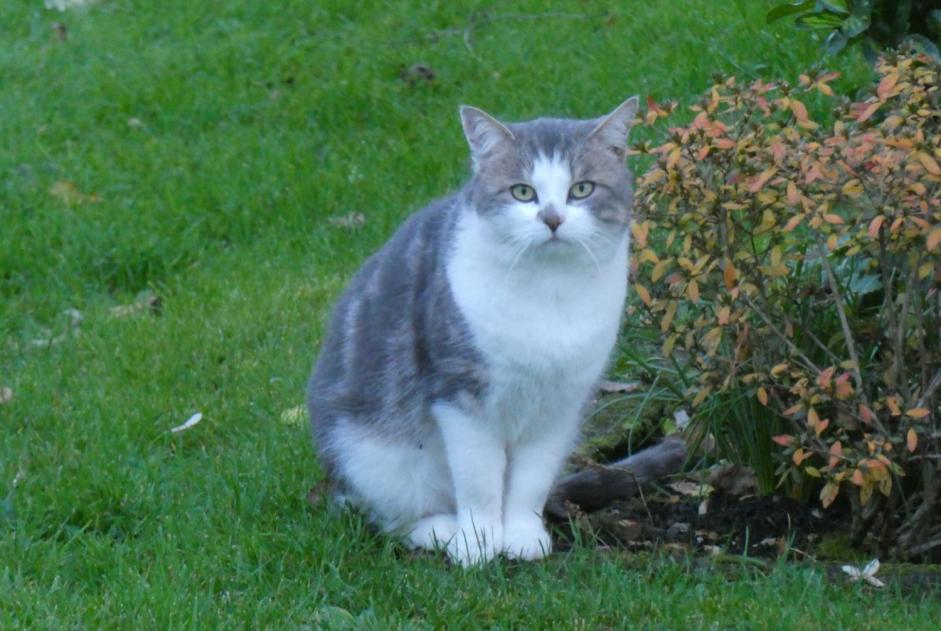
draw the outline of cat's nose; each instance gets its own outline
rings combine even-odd
[[[554,208],[550,207],[539,211],[537,218],[542,220],[550,229],[554,234],[558,228],[564,221],[564,220]]]

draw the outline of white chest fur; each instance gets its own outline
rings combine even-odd
[[[514,440],[533,429],[574,418],[603,370],[616,338],[626,290],[627,237],[617,243],[607,255],[590,258],[574,244],[558,243],[536,247],[561,248],[556,255],[521,257],[515,264],[505,245],[491,242],[480,219],[470,212],[462,220],[447,269],[453,295],[490,370],[491,384],[485,403],[487,416],[495,416],[507,439]]]

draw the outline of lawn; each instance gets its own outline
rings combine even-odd
[[[460,184],[466,172],[467,153],[456,113],[459,103],[474,103],[510,120],[549,114],[590,117],[608,111],[632,93],[690,103],[718,70],[746,78],[794,78],[819,59],[818,42],[783,23],[768,29],[762,18],[768,3],[746,0],[473,3],[421,2],[110,0],[63,13],[43,9],[42,0],[7,0],[0,5],[0,382],[12,396],[0,395],[0,627],[5,628],[499,628],[934,628],[941,616],[938,597],[832,582],[814,566],[781,563],[769,571],[599,550],[583,543],[540,564],[497,563],[471,572],[449,567],[442,557],[413,557],[396,544],[371,536],[359,517],[308,503],[305,493],[321,480],[304,417],[296,413],[330,305],[360,262],[413,210]],[[144,293],[160,298],[156,309],[120,312]],[[863,65],[849,56],[830,65],[859,77]],[[169,431],[199,411],[203,422],[181,433]]]

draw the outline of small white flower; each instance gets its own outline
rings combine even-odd
[[[194,414],[182,424],[178,426],[171,428],[170,432],[177,433],[186,430],[194,426],[199,423],[202,419],[202,413],[198,412]]]
[[[860,580],[864,580],[871,585],[879,588],[886,586],[884,582],[874,576],[879,571],[880,563],[878,559],[873,559],[861,569],[850,565],[845,565],[840,569],[850,576],[850,582],[856,582]]]

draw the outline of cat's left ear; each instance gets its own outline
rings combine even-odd
[[[626,152],[628,136],[638,109],[639,101],[637,96],[633,96],[624,102],[608,115],[602,118],[589,135],[589,138],[598,140],[620,157],[624,156]]]

